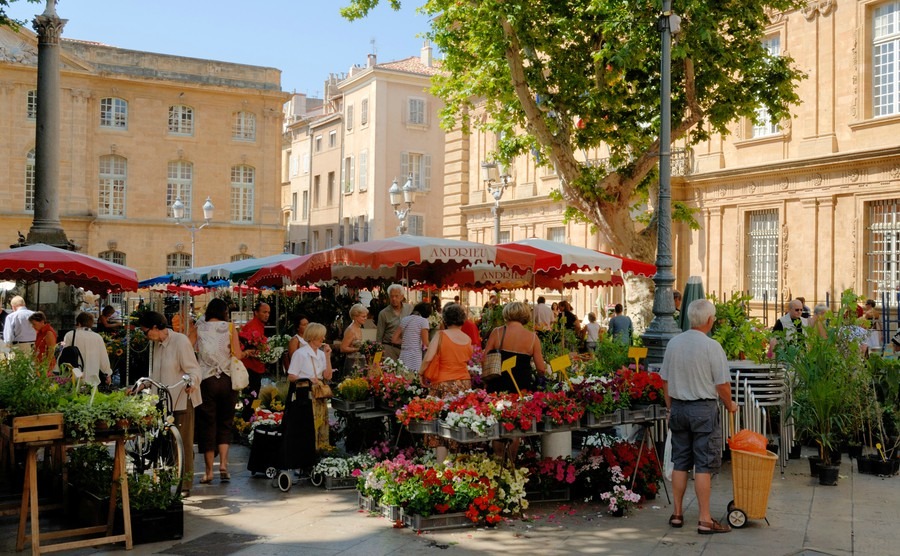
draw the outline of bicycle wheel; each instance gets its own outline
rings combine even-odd
[[[125,442],[125,450],[128,461],[131,463],[131,472],[138,474],[142,474],[148,469],[152,467],[151,449],[155,438],[155,433],[146,432],[129,438]]]
[[[147,456],[149,464],[145,472],[168,475],[172,477],[182,477],[184,473],[184,450],[183,441],[179,430],[174,425],[160,431],[153,440]],[[173,481],[172,492],[174,494],[181,490],[181,481]]]

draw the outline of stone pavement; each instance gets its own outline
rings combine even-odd
[[[883,556],[900,554],[900,527],[896,526],[900,502],[900,477],[886,478],[858,474],[845,455],[838,486],[824,487],[808,475],[807,459],[792,460],[782,476],[776,467],[768,508],[768,526],[764,520],[750,521],[745,528],[726,534],[702,536],[696,533],[697,507],[690,484],[686,498],[686,521],[684,529],[670,529],[666,520],[672,512],[664,494],[623,519],[607,516],[599,505],[582,502],[533,504],[524,519],[510,521],[493,529],[475,528],[416,533],[408,529],[394,529],[388,520],[358,511],[355,490],[327,491],[304,482],[285,493],[272,487],[269,480],[246,472],[247,448],[234,446],[231,484],[195,485],[185,504],[184,539],[135,547],[131,554],[246,556],[296,554],[313,556],[350,555],[397,555],[540,554],[544,556],[573,554],[632,555],[723,555],[764,554],[768,556],[817,554]],[[723,515],[732,494],[730,462],[713,482],[713,515]],[[14,554],[16,518],[0,518],[0,554]],[[75,554],[127,553],[118,545],[71,552]]]

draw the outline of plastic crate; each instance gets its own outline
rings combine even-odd
[[[556,489],[545,492],[543,491],[526,491],[526,498],[530,503],[541,502],[567,502],[571,500],[571,493],[569,488],[565,488],[561,489]]]
[[[396,505],[380,505],[380,511],[381,515],[386,518],[393,522],[401,521],[401,507]]]
[[[407,427],[410,433],[415,434],[437,434],[438,430],[438,425],[436,420],[412,420]]]
[[[499,428],[500,438],[517,438],[527,436],[532,436],[540,434],[537,428],[537,423],[533,421],[530,428],[526,430],[523,430],[519,428],[515,428],[512,430],[506,430],[506,428],[501,425]]]
[[[364,496],[360,493],[358,493],[358,505],[359,509],[368,512],[380,512],[380,507],[378,503],[376,503],[372,497]]]
[[[539,429],[543,432],[548,433],[563,432],[575,430],[583,428],[580,420],[572,423],[568,423],[558,424],[554,423],[550,417],[544,416],[540,424]]]
[[[325,475],[323,484],[326,490],[334,490],[355,489],[357,486],[357,478],[353,477],[338,477],[338,478],[326,476]]]
[[[375,399],[371,398],[361,401],[355,401],[351,402],[338,398],[331,398],[331,407],[337,411],[347,412],[348,413],[365,411],[375,408]]]
[[[457,427],[451,426],[441,420],[438,424],[438,434],[443,437],[462,443],[484,442],[499,439],[499,425],[496,424],[489,428],[484,435],[480,435],[466,427]]]
[[[436,530],[469,527],[476,525],[461,512],[459,513],[443,514],[426,517],[417,514],[411,515],[401,512],[401,518],[404,525],[418,532],[425,530]]]
[[[648,406],[622,410],[622,423],[640,423],[654,420],[656,417],[656,405],[649,405]]]
[[[622,415],[621,411],[616,411],[612,413],[596,416],[591,413],[585,413],[585,423],[587,428],[603,428],[618,425],[622,423]]]

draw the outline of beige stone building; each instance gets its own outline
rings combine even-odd
[[[286,127],[285,156],[288,170],[283,199],[290,199],[288,240],[294,253],[302,254],[345,244],[394,236],[399,222],[391,207],[388,191],[395,178],[401,187],[411,175],[416,198],[408,216],[408,234],[443,236],[443,178],[445,134],[438,124],[437,113],[442,105],[427,91],[431,78],[438,70],[432,62],[431,48],[426,45],[419,56],[379,64],[374,55],[369,55],[366,66],[353,66],[347,74],[333,75],[326,81],[322,113],[311,111]]]
[[[284,235],[281,223],[281,166],[282,106],[288,96],[281,92],[280,71],[276,69],[134,51],[63,38],[61,48],[61,114],[60,220],[68,237],[80,247],[81,252],[119,262],[136,269],[141,279],[184,268],[283,252]],[[15,243],[17,229],[27,234],[33,215],[36,75],[36,35],[24,28],[17,32],[0,27],[0,167],[0,240],[7,244]],[[177,197],[186,205],[185,220],[203,223],[202,205],[208,197],[215,207],[211,225],[196,234],[195,261],[191,261],[191,234],[173,220],[170,207]]]
[[[789,53],[808,76],[797,90],[802,101],[789,120],[774,122],[762,111],[758,123],[746,119],[734,127],[731,137],[717,137],[693,149],[692,174],[674,182],[674,198],[685,200],[698,209],[702,229],[695,233],[681,226],[676,243],[677,279],[681,285],[689,275],[701,275],[707,290],[726,294],[738,290],[750,291],[755,301],[803,295],[808,305],[838,296],[845,287],[881,302],[881,293],[892,295],[891,305],[897,306],[896,292],[900,291],[900,144],[897,139],[900,124],[900,2],[880,0],[809,2],[804,9],[771,16],[766,45],[773,53]],[[769,319],[776,315],[776,308],[770,308]]]

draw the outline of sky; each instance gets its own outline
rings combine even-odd
[[[98,42],[121,48],[278,68],[282,71],[282,90],[321,97],[324,83],[330,73],[345,73],[353,65],[365,65],[367,56],[374,48],[379,63],[418,56],[429,24],[427,17],[414,13],[423,0],[404,1],[402,11],[392,11],[385,0],[365,19],[348,23],[337,11],[350,0],[208,0],[182,1],[166,0],[59,0],[57,14],[68,21],[63,30],[63,38]],[[45,2],[35,3],[18,0],[9,5],[7,13],[11,18],[30,23],[34,16],[44,10]]]

